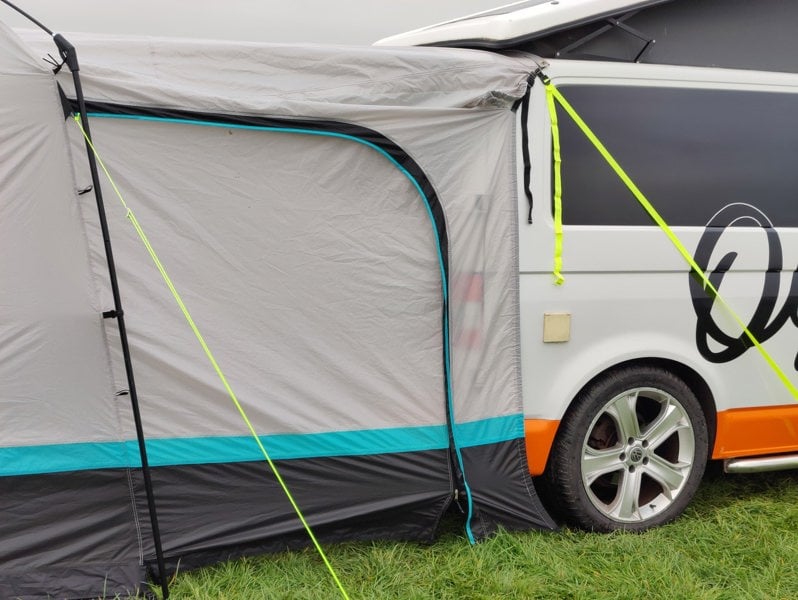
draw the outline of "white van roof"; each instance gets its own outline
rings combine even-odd
[[[381,39],[374,45],[389,46],[407,46],[430,45],[479,47],[497,49],[538,38],[559,31],[603,18],[622,14],[670,0],[522,0],[493,9]]]

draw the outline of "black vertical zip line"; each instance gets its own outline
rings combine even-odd
[[[85,142],[102,233],[115,310],[102,316],[116,317],[123,355],[136,431],[154,543],[160,583],[164,600],[169,596],[168,584],[157,516],[151,474],[148,461],[144,434],[127,334],[106,215],[95,157],[90,143],[91,137],[89,125],[79,72],[78,60],[74,46],[60,34],[54,34],[53,39],[72,74],[82,125],[87,138]]]

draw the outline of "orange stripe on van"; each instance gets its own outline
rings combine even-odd
[[[727,410],[717,414],[717,428],[716,439],[712,458],[717,459],[782,453],[798,450],[798,405],[785,405],[783,406],[759,407]]]
[[[525,441],[529,470],[532,475],[541,475],[545,469],[546,464],[560,421],[556,420],[530,419],[525,419]]]

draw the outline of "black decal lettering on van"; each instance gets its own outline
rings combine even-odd
[[[786,302],[780,312],[773,318],[779,293],[781,273],[783,266],[781,243],[777,232],[768,218],[762,211],[751,205],[742,203],[735,203],[726,206],[714,215],[706,227],[697,247],[694,258],[696,263],[707,275],[712,284],[719,293],[724,278],[738,256],[738,252],[728,252],[719,259],[715,267],[710,271],[710,261],[719,241],[727,229],[736,225],[761,228],[767,237],[768,251],[768,262],[759,301],[747,325],[748,330],[761,343],[772,337],[789,319],[798,327],[798,271],[793,273]],[[741,355],[753,345],[743,331],[737,337],[729,335],[718,326],[711,314],[716,298],[709,290],[705,290],[701,279],[692,271],[689,283],[693,306],[697,317],[696,330],[696,344],[701,355],[710,362],[721,363],[733,360]],[[710,347],[710,339],[715,342],[715,349]],[[798,371],[798,355],[794,365]]]

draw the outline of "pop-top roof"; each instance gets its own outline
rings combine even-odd
[[[622,14],[670,0],[523,0],[493,9],[381,39],[375,45],[390,46],[432,45],[487,48],[500,49],[603,18]]]

